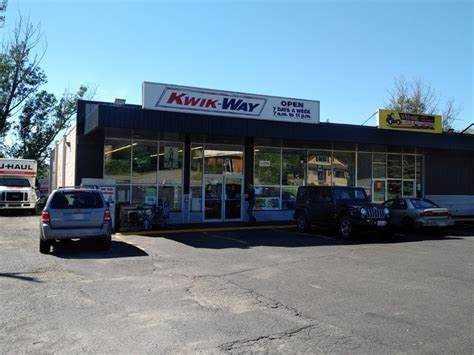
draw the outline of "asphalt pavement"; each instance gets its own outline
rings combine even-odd
[[[291,228],[267,228],[252,230],[217,230],[177,232],[168,233],[115,235],[111,251],[102,251],[92,242],[69,242],[58,245],[52,255],[41,255],[38,250],[38,216],[0,216],[0,353],[313,353],[399,354],[440,353],[473,354],[473,257],[474,233],[468,229],[458,229],[448,235],[430,234],[398,235],[393,239],[378,239],[373,236],[363,236],[351,241],[342,241],[329,231],[299,233]]]

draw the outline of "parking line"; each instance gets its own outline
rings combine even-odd
[[[135,247],[148,254],[144,248],[137,244],[127,241],[123,239],[123,235],[121,233],[118,233],[114,234],[114,237],[119,240],[129,245],[131,245]]]
[[[203,232],[203,234],[210,237],[214,237],[216,238],[229,240],[238,242],[242,244],[248,244],[248,242],[235,238],[225,237],[227,236],[214,235],[210,235],[206,232]]]
[[[264,226],[260,226],[224,227],[202,228],[187,229],[165,230],[142,231],[126,232],[119,233],[122,235],[154,236],[166,235],[171,234],[193,233],[198,232],[208,232],[231,231],[249,230],[274,229],[284,229],[295,228],[295,225],[290,225],[272,226],[266,225]]]
[[[299,232],[298,230],[297,234],[305,235],[310,236],[317,237],[330,240],[339,240],[338,238],[325,236],[320,234],[315,234],[303,232]],[[284,232],[276,229],[274,230],[277,232],[283,233]]]

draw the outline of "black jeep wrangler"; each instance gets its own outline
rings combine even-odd
[[[380,205],[371,203],[363,188],[351,187],[329,186],[302,186],[298,188],[294,217],[299,231],[308,231],[313,224],[328,227],[337,227],[339,233],[342,238],[350,238],[356,230],[386,230],[387,223],[389,216],[389,210]]]

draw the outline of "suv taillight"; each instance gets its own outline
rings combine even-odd
[[[50,222],[50,215],[48,211],[44,210],[43,209],[41,216],[41,222],[44,224],[49,224]]]
[[[109,210],[106,210],[104,213],[104,221],[111,221],[111,215]]]

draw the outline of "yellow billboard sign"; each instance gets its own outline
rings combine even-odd
[[[377,119],[378,128],[398,130],[402,130],[431,133],[442,133],[442,117],[439,115],[409,113],[392,110],[383,110],[378,110]]]

